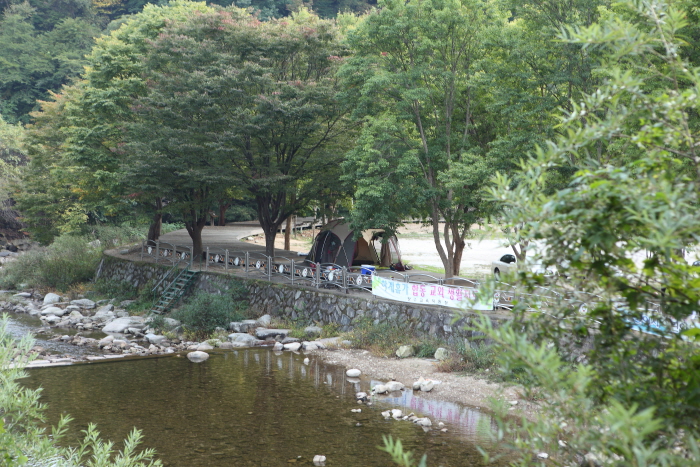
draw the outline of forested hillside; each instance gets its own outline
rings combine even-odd
[[[52,92],[58,92],[62,85],[70,83],[81,74],[87,62],[85,58],[94,45],[94,38],[118,28],[128,16],[140,12],[148,2],[143,0],[5,0],[0,3],[2,14],[0,21],[0,114],[7,123],[28,123],[30,119],[29,112],[38,109],[36,100],[46,100]],[[250,7],[256,11],[260,19],[283,17],[302,6],[312,7],[320,17],[333,17],[340,11],[363,12],[376,0],[318,0],[314,2],[304,2],[300,0],[222,0],[208,3],[226,6]]]

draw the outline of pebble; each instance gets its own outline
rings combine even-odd
[[[346,371],[346,376],[351,377],[358,377],[361,375],[361,371],[358,369],[350,369]]]
[[[549,457],[547,453],[538,453],[537,456],[538,458],[543,459],[547,459]]]

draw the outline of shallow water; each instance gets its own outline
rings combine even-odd
[[[474,443],[486,444],[477,427],[489,424],[488,415],[453,404],[422,400],[407,391],[400,397],[376,401],[372,407],[356,403],[354,395],[358,389],[369,390],[370,380],[347,380],[343,369],[312,359],[310,366],[302,363],[304,355],[251,349],[212,354],[207,362],[195,364],[182,357],[142,358],[110,363],[96,363],[30,370],[30,377],[23,381],[30,387],[44,386],[42,402],[48,403],[49,422],[54,424],[63,413],[74,417],[68,441],[72,445],[89,422],[96,422],[104,438],[121,441],[135,425],[144,432],[144,447],[154,447],[165,465],[187,467],[312,465],[311,459],[318,454],[327,456],[327,466],[390,466],[389,456],[376,449],[382,442],[382,434],[400,438],[406,448],[420,455],[427,453],[430,466],[460,466],[481,465]],[[429,432],[410,422],[385,420],[379,412],[388,408],[403,408],[405,412],[431,416],[434,424],[444,420],[450,432],[442,434],[435,425]],[[362,413],[350,413],[354,408],[362,408]]]
[[[42,334],[36,334],[34,337],[37,345],[43,347],[48,353],[55,354],[67,354],[75,356],[88,355],[97,355],[101,354],[98,349],[91,347],[83,347],[77,346],[60,341],[54,341],[48,340],[47,336]],[[34,333],[37,329],[45,326],[43,322],[37,317],[22,313],[11,313],[7,329],[9,334],[17,339],[21,338],[28,333]],[[74,335],[79,331],[75,328],[51,328],[52,333],[63,335]],[[81,332],[81,336],[96,339],[101,339],[107,335],[99,331],[92,332]]]

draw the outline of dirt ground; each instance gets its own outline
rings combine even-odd
[[[410,389],[413,383],[421,377],[439,382],[431,392],[421,393],[422,398],[458,403],[462,405],[489,409],[490,399],[494,398],[506,401],[512,405],[511,410],[513,415],[524,414],[529,417],[533,415],[537,409],[536,405],[522,399],[518,387],[492,383],[484,379],[469,375],[453,373],[441,373],[437,371],[436,362],[427,359],[417,358],[396,359],[375,357],[365,350],[341,349],[316,350],[313,354],[331,364],[359,369],[363,375],[386,382],[393,379],[402,383]]]

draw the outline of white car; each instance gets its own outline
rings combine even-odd
[[[496,280],[500,280],[501,274],[507,274],[516,271],[519,265],[516,256],[512,254],[505,254],[497,261],[492,261],[492,270]],[[528,266],[532,273],[541,274],[549,276],[556,274],[556,269],[545,268],[545,267],[539,264],[533,264]]]

